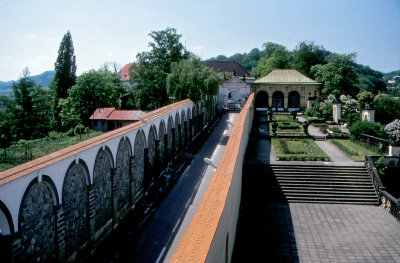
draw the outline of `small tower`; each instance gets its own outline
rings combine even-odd
[[[363,110],[362,111],[362,116],[361,116],[363,121],[367,121],[374,122],[375,120],[375,108],[372,104],[366,103],[365,102],[365,106]]]

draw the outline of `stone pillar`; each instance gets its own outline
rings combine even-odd
[[[176,128],[171,128],[172,138],[171,148],[171,152],[168,154],[170,154],[168,162],[169,161],[171,161],[172,162],[175,158],[175,151],[176,139],[175,135],[176,131]]]
[[[118,205],[117,191],[117,183],[115,182],[116,168],[111,168],[110,171],[111,175],[112,191],[111,198],[112,196],[112,201],[113,219],[113,225],[115,225],[118,221],[118,213],[117,209]]]
[[[160,160],[160,152],[159,148],[160,140],[156,139],[155,138],[154,144],[155,142],[155,150],[154,157],[153,172],[154,170],[153,177],[153,181],[158,179],[160,173],[162,168],[159,164]]]
[[[288,111],[288,94],[286,91],[284,94],[284,111]]]
[[[150,175],[149,162],[148,153],[149,155],[149,148],[147,147],[145,148],[144,149],[144,158],[143,163],[144,161],[143,168],[143,179],[144,191],[147,191],[152,181],[152,175]]]
[[[268,106],[271,111],[272,111],[273,104],[272,89],[273,88],[271,88],[269,93],[267,93],[268,95]],[[267,92],[266,89],[265,91]]]
[[[136,181],[134,173],[135,163],[135,158],[134,156],[130,156],[129,160],[130,162],[130,198],[131,205],[134,205],[135,201],[136,187]]]
[[[58,254],[58,258],[59,262],[65,262],[66,258],[65,257],[65,230],[64,211],[62,205],[57,205],[59,206],[54,206],[55,215],[56,223],[56,242],[57,242],[56,246]]]
[[[164,150],[163,159],[163,168],[165,168],[167,166],[168,162],[168,134],[164,134],[164,147],[163,152]]]
[[[389,154],[387,155],[392,156],[400,156],[400,146],[389,145]]]
[[[188,134],[188,143],[192,141],[192,124],[193,126],[192,122],[192,119],[189,119]]]
[[[178,153],[180,153],[182,149],[182,124],[178,124],[178,148],[177,146],[178,150]]]
[[[183,148],[182,146],[183,150],[186,146],[188,142],[187,129],[187,121],[184,121],[184,125],[183,132],[184,130],[183,139]]]
[[[374,122],[375,116],[375,110],[373,109],[363,109],[362,112],[362,119],[363,121],[367,121]]]
[[[341,104],[339,103],[334,103],[332,107],[333,107],[333,119],[335,122],[339,122],[337,121],[341,120]]]
[[[93,244],[95,241],[96,232],[95,229],[95,213],[96,215],[95,202],[96,198],[95,194],[95,190],[93,186],[94,185],[89,185],[88,187],[87,185],[88,191],[88,199],[89,210],[88,208],[89,214],[88,218],[89,222],[89,230],[90,240]]]
[[[307,109],[311,108],[315,103],[317,101],[310,99],[308,99],[307,102]]]

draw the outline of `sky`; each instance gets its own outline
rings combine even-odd
[[[25,67],[29,68],[32,76],[48,70],[53,70],[62,36],[69,30],[72,36],[77,63],[77,75],[92,69],[97,69],[106,62],[115,62],[121,66],[136,60],[136,53],[149,50],[147,45],[152,39],[147,35],[152,31],[164,30],[168,27],[176,28],[187,49],[205,59],[222,54],[228,56],[238,53],[248,52],[255,47],[261,49],[264,42],[274,42],[285,46],[292,51],[299,42],[307,40],[323,46],[327,50],[338,53],[357,53],[357,62],[383,72],[388,72],[400,69],[400,0],[236,0],[227,1],[223,0],[141,0],[67,0],[0,0],[0,81],[17,80]]]

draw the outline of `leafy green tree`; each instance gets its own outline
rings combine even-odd
[[[199,59],[193,58],[187,60],[183,60],[173,63],[171,72],[167,78],[167,95],[173,97],[178,100],[189,98],[193,101],[196,102],[202,99],[205,99],[216,94],[218,89],[219,79],[218,75],[211,69],[202,64]]]
[[[369,91],[375,94],[376,94],[385,90],[386,88],[386,84],[384,80],[383,79],[383,74],[380,72],[372,69],[368,66],[360,65],[362,64],[357,64],[356,66],[359,70],[360,71],[359,80],[359,85],[360,91]]]
[[[387,124],[391,122],[396,119],[400,119],[400,101],[393,98],[385,94],[380,94],[374,97],[373,103],[376,108],[376,113],[375,117],[376,121],[377,121],[383,124]]]
[[[293,65],[295,69],[304,74],[314,79],[310,71],[311,67],[318,64],[326,64],[326,57],[328,56],[329,52],[324,49],[324,47],[316,45],[311,41],[304,41],[299,43],[296,47],[293,52]]]
[[[373,102],[374,96],[372,92],[364,91],[363,91],[358,94],[357,95],[357,99],[361,107],[365,107],[363,106],[367,103],[369,104]]]
[[[10,106],[12,102],[8,96],[0,96],[0,144],[0,148],[5,148],[9,147],[13,139],[12,132],[11,134],[12,120],[13,120],[12,115],[9,110]]]
[[[68,91],[76,82],[76,58],[74,54],[74,48],[71,35],[69,31],[63,36],[58,52],[58,56],[55,65],[55,75],[50,85],[54,95],[54,118],[58,130],[62,129],[61,128],[61,122],[60,113],[61,109],[59,106],[59,100],[68,98]]]
[[[268,50],[267,55],[260,59],[260,60],[257,66],[253,69],[253,73],[256,77],[260,77],[266,75],[275,69],[282,69],[289,68],[291,67],[290,54],[288,50],[284,47],[283,46],[279,46],[277,47],[271,47],[271,49],[274,48],[270,56],[268,56],[269,51]]]
[[[12,140],[26,139],[26,140],[43,137],[48,133],[50,127],[51,111],[51,98],[49,92],[43,89],[40,85],[36,85],[29,75],[29,68],[24,68],[23,75],[18,82],[13,83],[13,93],[10,99],[3,98],[2,103],[4,106],[1,116],[2,122],[1,127],[4,123],[8,128],[10,130],[5,132],[3,137]]]
[[[150,51],[137,54],[137,62],[131,66],[131,82],[137,84],[131,91],[135,100],[136,107],[149,110],[161,106],[167,102],[166,81],[167,74],[171,72],[171,63],[180,61],[180,60],[189,58],[190,54],[184,47],[180,41],[181,35],[177,33],[176,29],[172,28],[168,28],[160,31],[153,31],[148,35],[155,41],[149,43]]]
[[[63,127],[66,131],[77,126],[76,125],[81,124],[88,126],[89,122],[89,118],[96,108],[103,107],[120,107],[120,98],[124,91],[123,85],[118,75],[112,73],[92,70],[82,74],[78,79],[76,84],[68,91],[69,95],[67,99],[61,99],[59,105],[62,110],[60,113]]]
[[[312,66],[310,72],[315,76],[315,80],[323,83],[322,94],[331,94],[338,95],[342,94],[354,96],[358,93],[358,80],[359,72],[355,65],[354,59],[356,55],[355,53],[346,55],[332,54],[328,58],[328,63],[323,65],[320,64]]]

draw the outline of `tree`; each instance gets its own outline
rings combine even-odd
[[[322,93],[325,94],[333,94],[337,96],[341,94],[349,95],[354,96],[358,93],[358,80],[359,72],[355,65],[354,59],[357,55],[353,53],[347,55],[331,54],[328,58],[328,63],[323,65],[320,64],[312,66],[310,71],[315,77],[315,81],[322,82],[323,86]]]
[[[211,69],[202,64],[199,59],[193,58],[186,60],[182,60],[179,62],[172,63],[172,69],[170,74],[168,74],[167,81],[167,95],[176,98],[174,99],[180,100],[188,98],[195,102],[199,101],[199,100],[208,98],[216,94],[218,89],[219,79],[218,75]]]
[[[76,82],[76,58],[74,54],[74,48],[71,35],[69,31],[64,35],[62,40],[58,51],[58,55],[57,59],[55,63],[55,75],[50,85],[54,95],[54,119],[56,123],[58,131],[61,129],[61,124],[60,113],[61,109],[59,105],[59,100],[68,98],[68,91]]]
[[[180,60],[189,58],[190,54],[180,42],[181,35],[177,33],[176,29],[172,28],[168,28],[160,31],[153,31],[148,35],[155,41],[149,43],[150,51],[137,54],[137,63],[133,64],[130,69],[131,75],[131,82],[138,84],[131,91],[135,100],[135,103],[138,108],[150,110],[163,105],[167,102],[166,81],[167,74],[171,72],[171,63],[180,61]]]
[[[293,52],[293,65],[295,69],[308,76],[313,77],[310,71],[311,67],[318,64],[326,64],[326,58],[329,52],[324,49],[324,47],[316,45],[311,41],[304,41],[299,43],[296,47]]]
[[[371,104],[374,98],[374,96],[372,92],[363,91],[358,94],[357,95],[357,99],[361,107],[364,107],[365,104]]]
[[[385,124],[389,123],[396,119],[400,119],[400,101],[396,100],[385,94],[380,94],[374,97],[373,103],[376,108],[376,116],[375,114],[376,121],[381,122],[379,123]]]
[[[100,107],[120,107],[120,98],[124,91],[123,84],[122,84],[118,75],[112,73],[92,70],[82,74],[78,79],[76,84],[68,91],[69,95],[67,99],[61,99],[60,104],[61,110],[60,115],[63,127],[66,130],[76,127],[76,125],[81,124],[88,126],[89,122],[89,118],[94,111],[96,109]]]
[[[253,70],[253,74],[258,77],[260,77],[266,75],[275,69],[281,69],[290,68],[291,66],[290,58],[290,54],[288,50],[284,47],[282,46],[275,47],[271,46],[273,47],[266,47],[273,50],[270,56],[268,56],[268,55],[270,51],[267,51],[267,55],[260,59],[260,60],[257,66]]]
[[[40,138],[46,135],[50,127],[51,109],[51,100],[49,92],[43,89],[40,85],[36,85],[29,75],[29,69],[25,68],[21,77],[18,82],[13,83],[13,93],[11,98],[3,98],[2,103],[5,107],[2,111],[1,116],[3,122],[0,126],[7,125],[9,131],[5,131],[2,137],[12,140]]]

